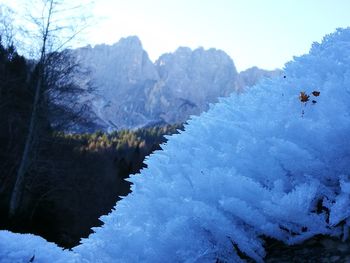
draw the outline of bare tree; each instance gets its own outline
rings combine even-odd
[[[0,6],[0,31],[1,41],[4,46],[7,47],[13,44],[14,38],[13,16],[13,10],[3,4],[1,5]]]
[[[72,55],[70,50],[65,50],[63,51],[50,53],[47,63],[47,69],[45,73],[45,91],[43,95],[45,101],[44,105],[48,108],[44,111],[48,113],[51,126],[56,131],[68,130],[70,131],[74,130],[74,126],[81,127],[92,125],[89,121],[91,112],[90,110],[91,106],[89,100],[82,101],[82,97],[84,97],[93,91],[93,86],[88,76],[90,72],[86,69],[81,67],[74,55]]]
[[[38,130],[40,127],[40,115],[45,111],[59,112],[61,117],[64,112],[71,123],[81,118],[83,110],[78,103],[74,102],[75,97],[83,88],[76,83],[73,75],[77,73],[78,66],[69,55],[69,51],[63,51],[68,45],[86,26],[86,16],[72,16],[72,13],[78,13],[81,6],[72,6],[65,3],[61,0],[40,0],[38,6],[35,6],[35,14],[30,14],[29,19],[31,25],[27,31],[36,33],[30,33],[30,37],[34,40],[34,44],[41,43],[32,76],[34,92],[34,96],[28,130],[26,139],[9,205],[9,218],[13,218],[18,211],[25,186],[25,177],[33,158],[34,146],[38,144]],[[62,99],[67,92],[71,94],[71,101],[67,102]],[[41,40],[35,42],[36,38]]]

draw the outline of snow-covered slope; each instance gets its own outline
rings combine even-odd
[[[285,66],[285,77],[266,80],[245,93],[222,99],[199,117],[193,117],[182,133],[171,137],[163,149],[150,156],[147,161],[148,168],[131,178],[133,192],[118,203],[113,212],[101,218],[105,225],[99,228],[70,253],[71,258],[83,262],[217,262],[241,262],[238,250],[260,263],[265,255],[262,237],[269,236],[289,244],[297,243],[318,234],[327,234],[347,238],[350,224],[350,73],[350,29],[339,29],[334,33],[325,37],[321,44],[314,43],[309,54],[297,58]],[[7,259],[9,255],[1,251],[9,251],[6,243],[0,243],[0,257]],[[18,246],[27,239],[18,237]],[[47,253],[58,253],[53,247]],[[305,96],[299,97],[301,92],[305,92]]]

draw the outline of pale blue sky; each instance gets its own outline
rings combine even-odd
[[[222,49],[232,57],[239,71],[255,65],[263,68],[270,69],[281,67],[295,55],[307,53],[313,41],[320,41],[324,35],[332,32],[338,27],[350,27],[350,0],[96,0],[93,12],[96,21],[85,37],[85,41],[91,44],[106,43],[110,44],[116,42],[122,37],[133,35],[139,36],[145,49],[154,61],[161,53],[172,52],[179,46],[214,48]],[[0,0],[7,2],[13,2],[16,0]]]

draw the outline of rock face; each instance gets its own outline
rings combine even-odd
[[[178,123],[185,122],[192,115],[197,115],[209,108],[209,104],[217,101],[219,97],[226,97],[231,93],[241,89],[245,86],[254,84],[263,77],[273,75],[257,68],[238,74],[232,59],[224,51],[213,49],[206,50],[199,48],[194,50],[184,47],[180,47],[173,53],[163,54],[154,64],[149,58],[140,41],[135,35],[131,37],[124,38],[114,45],[98,45],[93,48],[90,46],[78,49],[72,51],[83,67],[89,70],[89,77],[96,89],[89,98],[93,105],[93,111],[96,117],[96,123],[105,130],[113,130],[127,128],[136,128],[157,123]]]
[[[105,45],[98,45],[94,48],[88,47],[82,48],[75,50],[77,57],[81,64],[89,70],[92,83],[96,88],[92,97],[93,109],[96,114],[105,124],[106,128],[114,129],[134,127],[148,122],[150,117],[146,112],[145,107],[149,91],[159,79],[159,77],[155,67],[142,47],[140,40],[136,37],[128,37],[111,46]]]
[[[180,47],[175,52],[162,55],[155,63],[160,79],[151,91],[148,102],[148,109],[153,115],[161,117],[165,122],[170,123],[179,122],[187,120],[190,115],[196,115],[208,109],[209,103],[217,102],[217,98],[227,96],[235,90],[235,83],[238,75],[232,59],[228,55],[222,51],[214,49],[204,50],[203,48],[199,48],[193,51],[190,48]]]

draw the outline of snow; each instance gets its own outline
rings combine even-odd
[[[296,58],[285,66],[284,76],[266,80],[241,95],[233,94],[210,107],[209,111],[191,119],[183,132],[170,137],[168,142],[162,146],[163,150],[153,154],[146,161],[148,167],[130,178],[133,192],[120,201],[111,213],[100,219],[105,223],[79,245],[69,256],[82,262],[213,262],[217,259],[228,262],[241,262],[237,249],[258,262],[262,262],[265,255],[263,236],[269,236],[290,244],[298,243],[317,234],[325,234],[347,238],[350,221],[350,139],[350,29],[339,29],[334,33],[326,36],[321,44],[314,43],[309,54]],[[298,97],[302,91],[310,95],[310,101],[302,103]],[[14,246],[2,244],[4,251],[14,251]],[[312,91],[320,91],[320,96],[311,95]],[[60,253],[54,248],[50,247],[50,253]],[[27,242],[25,237],[21,237],[21,242]],[[324,209],[319,209],[320,201]]]
[[[42,263],[54,262],[61,263],[70,263],[77,262],[77,255],[75,255],[71,252],[63,250],[54,244],[48,242],[44,239],[40,237],[30,234],[15,234],[8,231],[0,231],[0,263],[29,263],[27,262]]]

